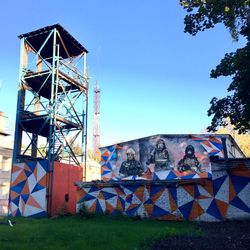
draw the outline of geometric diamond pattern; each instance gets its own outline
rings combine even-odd
[[[187,220],[210,221],[220,221],[229,218],[250,218],[250,200],[249,196],[250,190],[250,169],[244,166],[244,161],[237,164],[240,164],[241,169],[237,171],[237,166],[231,171],[223,170],[212,172],[212,179],[200,179],[193,182],[183,182],[183,180],[178,180],[178,186],[177,182],[171,181],[167,185],[161,184],[157,184],[153,182],[127,183],[120,184],[116,182],[108,184],[106,183],[94,183],[82,187],[78,192],[77,207],[83,202],[90,211],[102,214],[107,211],[111,214],[115,214],[119,211],[129,216],[134,216],[139,215],[142,217],[155,218],[163,220]],[[15,196],[15,192],[13,192],[13,209],[16,209],[16,205],[19,202]]]
[[[23,163],[14,163],[12,170],[11,177],[10,188],[9,211],[9,216],[43,216],[47,215],[47,204],[46,193],[47,185],[49,170],[49,163],[45,160],[40,161],[35,161]]]

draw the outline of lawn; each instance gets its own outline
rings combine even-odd
[[[146,220],[137,220],[130,218],[105,216],[101,217],[88,218],[84,218],[76,216],[68,216],[70,217],[47,218],[40,219],[20,218],[11,219],[17,222],[13,227],[0,224],[0,249],[82,249],[86,250],[91,249],[99,249],[103,250],[108,249],[149,249],[152,243],[167,236],[190,235],[200,235],[201,233],[196,224],[185,222],[173,222]],[[0,219],[0,221],[6,221],[6,219]]]

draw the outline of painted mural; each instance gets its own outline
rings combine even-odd
[[[48,183],[49,163],[45,160],[40,161],[32,161],[24,163],[14,163],[12,170],[10,188],[9,211],[9,215],[14,216],[43,216],[47,215],[47,203],[46,194]]]
[[[243,219],[250,218],[250,201],[249,197],[250,189],[250,170],[247,163],[238,161],[232,169],[228,170],[212,171],[212,179],[184,180],[178,180],[171,182],[167,182],[158,185],[154,182],[149,183],[141,181],[127,184],[126,182],[116,184],[112,183],[108,184],[103,182],[97,183],[79,185],[79,189],[77,192],[77,209],[81,208],[81,204],[85,205],[89,211],[99,214],[109,213],[113,215],[120,213],[130,216],[139,216],[149,218],[154,218],[164,220],[185,220],[208,221],[219,221],[227,219]]]
[[[224,157],[223,148],[221,139],[218,137],[204,135],[200,137],[188,135],[184,136],[158,135],[122,143],[106,147],[101,148],[102,158],[102,171],[101,175],[103,181],[138,180],[142,179],[151,180],[187,179],[198,178],[207,178],[211,177],[211,166],[209,158],[211,156]]]

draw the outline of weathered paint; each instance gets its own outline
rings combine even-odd
[[[73,214],[76,212],[76,186],[74,185],[76,181],[82,180],[82,178],[83,172],[81,167],[73,165],[58,162],[54,162],[54,172],[52,194],[52,203],[51,210],[49,214],[53,216],[59,213],[62,213],[67,212]]]
[[[133,181],[127,182],[123,181],[119,182],[105,183],[101,182],[97,183],[78,183],[77,200],[77,210],[84,204],[90,212],[101,214],[108,212],[111,214],[121,213],[131,216],[137,216],[167,220],[184,220],[207,221],[219,221],[227,219],[233,219],[250,218],[250,201],[249,197],[250,189],[250,160],[242,160],[238,161],[231,161],[227,169],[217,164],[213,163],[212,179],[175,180],[169,181]]]
[[[102,180],[107,181],[134,180],[161,180],[184,179],[207,178],[211,178],[211,169],[210,156],[224,158],[223,144],[221,138],[224,137],[227,139],[227,150],[230,157],[243,156],[243,155],[237,145],[229,135],[206,135],[160,135],[152,136],[109,146],[101,148],[101,176]],[[233,153],[230,146],[235,145]],[[162,149],[159,148],[158,144],[163,144]],[[188,154],[190,147],[193,152]],[[131,158],[128,157],[132,154]]]

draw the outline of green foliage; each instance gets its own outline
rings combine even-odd
[[[47,218],[41,219],[37,219],[15,218],[16,224],[14,227],[0,225],[0,249],[28,249],[32,248],[39,249],[82,249],[89,250],[100,249],[104,250],[121,249],[140,249],[144,241],[147,242],[147,247],[154,240],[165,237],[169,235],[190,235],[191,232],[196,235],[200,235],[200,231],[198,230],[197,226],[192,223],[184,222],[165,222],[146,220],[135,220],[128,218],[120,218],[119,220],[111,217],[95,217],[87,220],[77,216],[69,216],[65,217],[60,217],[52,219]]]
[[[215,131],[220,126],[227,126],[228,122],[225,118],[229,118],[231,123],[239,133],[247,133],[250,129],[250,0],[195,0],[183,0],[179,2],[188,13],[184,19],[185,27],[185,32],[195,35],[201,31],[212,28],[219,23],[223,23],[230,31],[233,39],[238,40],[239,36],[244,36],[247,40],[246,46],[231,53],[227,53],[216,68],[217,69],[211,71],[211,77],[216,78],[222,76],[230,76],[232,81],[228,88],[229,95],[221,99],[214,97],[211,101],[211,106],[208,112],[208,116],[213,116],[211,126],[208,127],[208,131]]]

